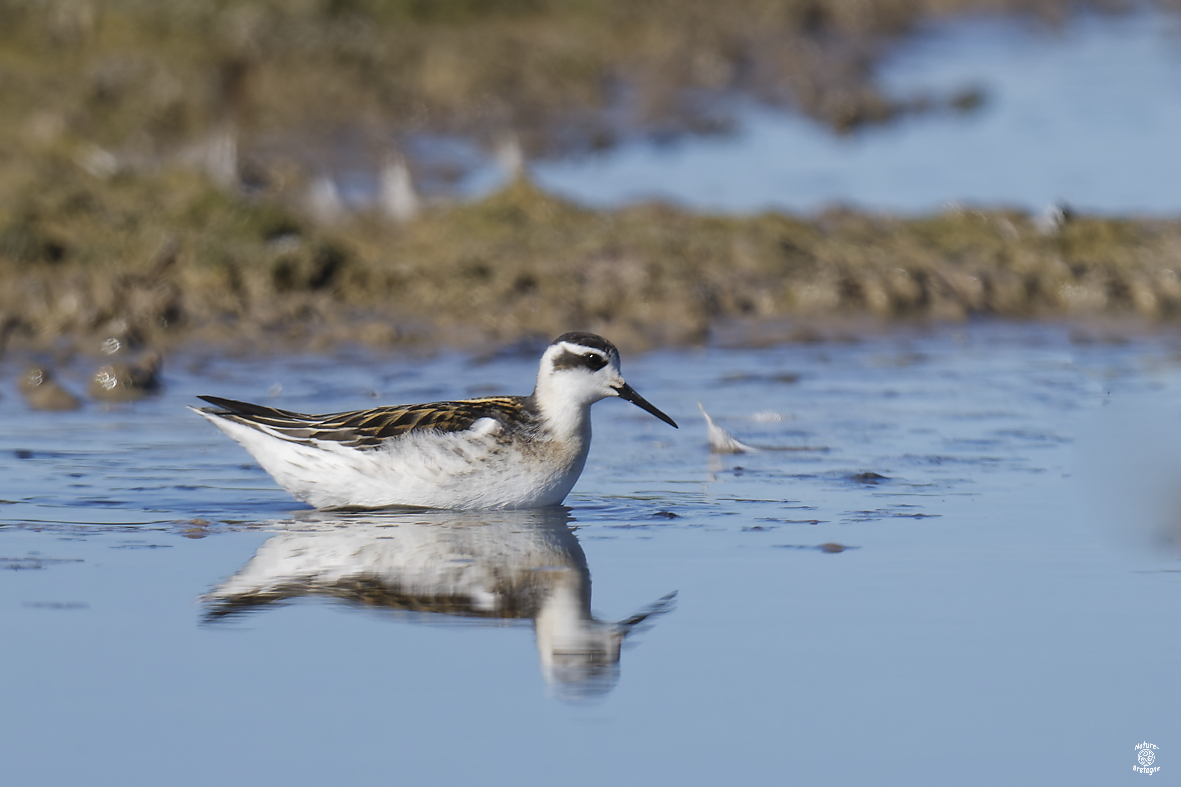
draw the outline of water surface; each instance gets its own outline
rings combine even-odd
[[[742,212],[776,209],[810,212],[838,203],[904,214],[944,210],[949,203],[1015,207],[1038,212],[1051,203],[1065,202],[1081,210],[1113,214],[1141,213],[1174,214],[1181,210],[1181,197],[1175,185],[1181,177],[1181,157],[1176,156],[1175,129],[1181,126],[1181,39],[1174,16],[1143,11],[1123,16],[1081,14],[1060,29],[1037,28],[1011,20],[971,18],[934,26],[903,46],[882,66],[879,79],[888,93],[899,96],[948,94],[975,86],[987,97],[978,112],[922,115],[848,136],[835,136],[829,128],[796,114],[754,107],[738,111],[739,132],[729,137],[691,139],[672,145],[637,141],[604,154],[536,166],[536,176],[550,190],[601,207],[655,196],[697,209]]]
[[[232,441],[183,407],[205,392],[312,412],[528,390],[537,367],[533,351],[496,356],[231,358],[193,353],[168,359],[165,393],[140,402],[63,414],[29,412],[10,386],[0,401],[0,668],[8,677],[0,730],[11,784],[423,784],[1110,783],[1127,777],[1140,741],[1156,743],[1163,777],[1181,746],[1175,661],[1180,572],[1174,480],[1181,471],[1181,336],[1099,341],[1058,327],[975,325],[845,342],[667,352],[624,358],[629,383],[683,426],[677,431],[622,401],[595,405],[595,442],[586,471],[564,508],[544,512],[324,514],[294,503]],[[711,456],[697,402],[742,441],[763,451]],[[80,361],[61,373],[68,386],[88,370]]]

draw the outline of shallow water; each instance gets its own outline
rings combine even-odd
[[[434,512],[334,515],[311,512],[286,497],[237,445],[183,407],[205,392],[308,412],[528,390],[537,362],[533,351],[476,359],[450,354],[424,359],[353,354],[267,359],[191,355],[169,359],[162,396],[65,414],[29,412],[9,385],[0,402],[0,669],[8,676],[0,725],[7,784],[654,784],[1113,783],[1135,765],[1135,743],[1154,742],[1164,777],[1180,744],[1176,609],[1181,587],[1174,480],[1181,471],[1181,336],[1091,342],[1058,327],[978,325],[847,342],[657,353],[624,360],[629,383],[682,424],[676,431],[623,401],[597,404],[592,457],[565,510],[480,515]],[[698,402],[725,428],[759,452],[711,456]]]
[[[535,175],[546,188],[589,204],[608,206],[639,199],[669,199],[696,209],[744,212],[772,209],[813,212],[836,202],[892,212],[919,213],[943,209],[950,203],[1014,207],[1037,211],[1061,200],[1081,210],[1120,214],[1143,212],[1173,214],[1181,210],[1181,157],[1176,156],[1175,131],[1181,123],[1181,38],[1175,16],[1144,11],[1122,16],[1080,14],[1060,30],[1037,29],[1008,19],[969,18],[934,26],[902,46],[882,67],[879,80],[892,96],[944,95],[975,86],[987,97],[978,112],[922,115],[843,137],[799,115],[755,107],[738,111],[738,133],[728,137],[687,139],[672,145],[637,141],[600,155],[537,165]]]

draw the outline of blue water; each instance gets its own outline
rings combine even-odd
[[[0,726],[6,785],[384,784],[1111,784],[1128,777],[1140,741],[1154,742],[1166,782],[1181,748],[1181,688],[1174,676],[1181,571],[1175,478],[1181,471],[1181,335],[1120,339],[1044,326],[973,325],[958,329],[755,349],[668,351],[623,359],[629,383],[683,426],[677,431],[620,400],[597,404],[591,461],[563,511],[488,514],[406,513],[368,516],[317,514],[286,497],[237,445],[183,407],[205,392],[310,412],[530,389],[537,361],[531,352],[476,360],[462,355],[235,358],[181,354],[166,360],[166,391],[154,399],[63,414],[29,412],[14,391],[16,359],[5,359],[0,418],[0,669],[6,678]],[[576,630],[623,638],[619,655],[546,664],[552,611]],[[697,402],[742,441],[765,450],[739,455],[711,455]],[[89,367],[79,359],[58,372],[76,390]],[[585,611],[563,602],[590,592]],[[649,611],[641,625],[610,628]]]
[[[878,79],[888,95],[949,94],[972,86],[983,90],[987,101],[976,113],[923,115],[842,137],[800,115],[752,106],[737,111],[739,133],[721,138],[690,138],[673,145],[636,141],[599,155],[537,164],[533,173],[545,187],[585,203],[605,206],[658,197],[694,208],[739,213],[772,209],[811,212],[836,203],[896,213],[930,212],[955,204],[1015,207],[1037,212],[1057,201],[1094,212],[1174,214],[1181,210],[1181,156],[1177,156],[1176,129],[1181,127],[1181,39],[1176,16],[1144,11],[1123,16],[1080,15],[1057,31],[1003,19],[969,18],[933,26],[898,48],[885,64]]]

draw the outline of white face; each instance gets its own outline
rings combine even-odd
[[[620,390],[626,385],[619,368],[619,359],[616,353],[568,342],[559,342],[550,346],[543,357],[542,366],[548,373],[549,383],[565,397],[579,402],[592,403],[608,397],[620,396]]]
[[[543,396],[550,395],[560,397],[566,401],[589,405],[602,399],[617,396],[629,401],[675,427],[676,422],[649,403],[628,385],[621,374],[618,352],[610,345],[605,349],[569,341],[555,341],[543,356],[537,391]]]

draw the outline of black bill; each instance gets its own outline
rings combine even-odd
[[[634,404],[662,420],[675,428],[679,428],[675,422],[667,415],[651,404],[631,388],[627,383],[615,388],[621,398]]]

